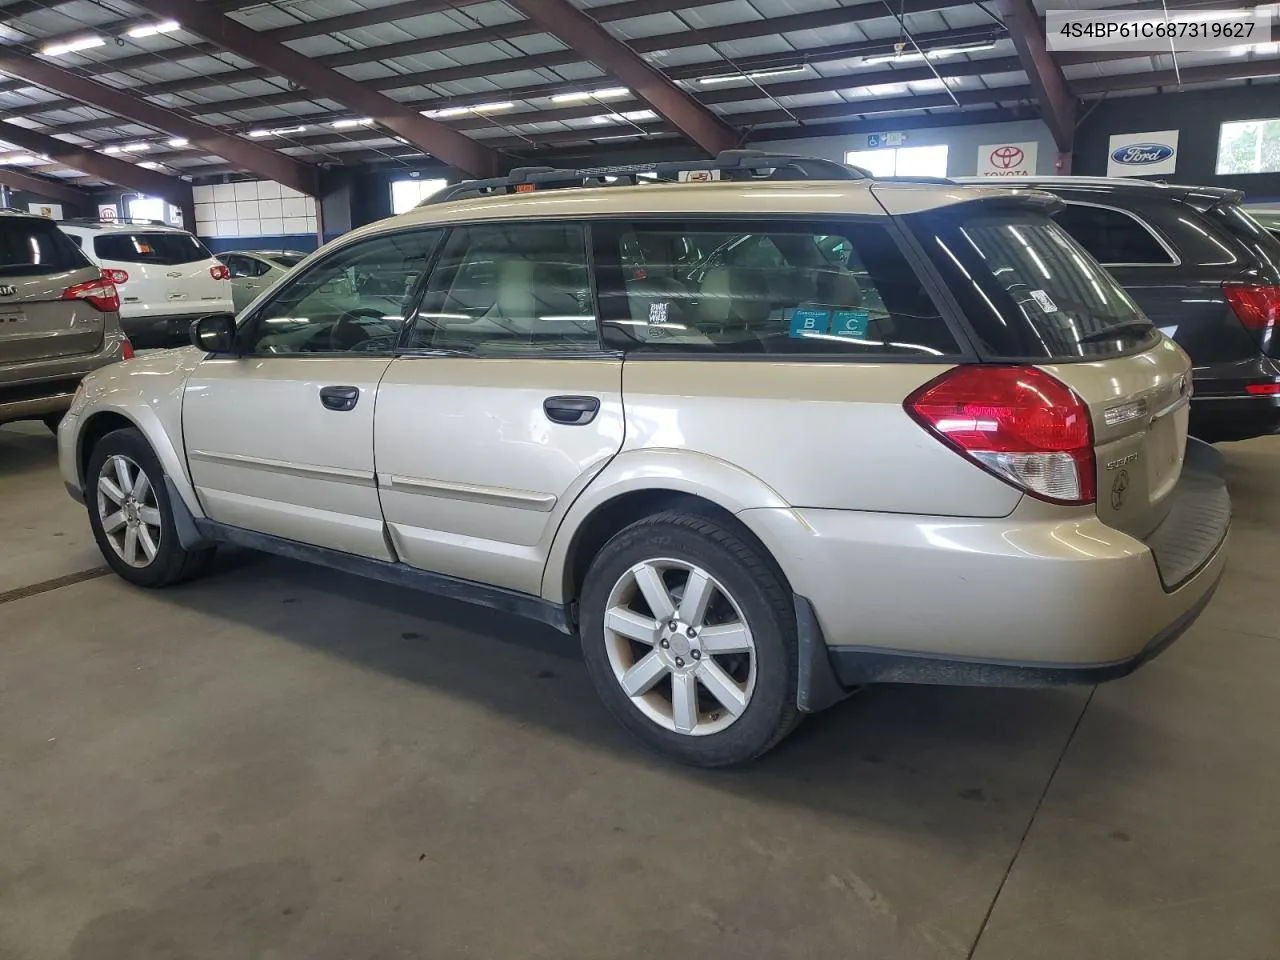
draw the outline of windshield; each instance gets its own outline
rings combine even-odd
[[[0,275],[11,277],[18,276],[30,276],[63,272],[90,266],[87,259],[52,222],[16,217],[0,219]]]
[[[211,259],[212,255],[198,239],[189,234],[173,232],[139,232],[130,233],[116,233],[100,235],[94,238],[94,252],[98,259],[141,264],[178,265]]]
[[[1038,213],[1016,210],[996,211],[967,209],[924,216],[916,224],[921,239],[959,303],[984,354],[994,359],[1050,359],[1095,358],[1123,352],[1159,336],[1144,314],[1104,269],[1053,221]]]

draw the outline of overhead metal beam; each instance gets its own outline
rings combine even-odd
[[[158,196],[177,206],[186,207],[192,203],[191,186],[183,180],[121,160],[40,132],[11,124],[2,124],[0,128],[0,140],[14,144],[22,149],[49,157],[66,166],[148,195]]]
[[[1175,85],[1180,82],[1184,86],[1202,83],[1272,78],[1280,76],[1280,61],[1273,58],[1239,63],[1227,63],[1181,69],[1180,73],[1174,70],[1156,71],[1124,75],[1086,78],[1072,82],[1072,90],[1081,97],[1094,97],[1105,96],[1110,92]]]
[[[152,127],[171,136],[184,138],[208,152],[222,157],[261,176],[313,196],[319,191],[318,173],[315,168],[278,152],[143,100],[131,93],[103,85],[78,74],[35,57],[0,50],[0,71],[24,77],[40,86],[60,93],[123,118]]]
[[[999,0],[999,9],[1029,81],[1035,93],[1042,117],[1049,128],[1060,154],[1060,168],[1064,157],[1069,173],[1069,159],[1073,148],[1076,113],[1076,100],[1070,91],[1063,71],[1048,51],[1042,25],[1032,0]]]
[[[87,190],[56,181],[30,175],[9,167],[0,167],[0,183],[10,188],[69,203],[88,204],[91,198]]]
[[[393,100],[281,44],[266,40],[259,34],[220,14],[211,12],[199,0],[149,0],[151,9],[158,14],[179,20],[184,28],[250,61],[271,69],[305,87],[315,95],[335,100],[376,121],[437,158],[472,176],[483,177],[495,174],[499,168],[498,156],[488,148],[445,125],[429,119]]]

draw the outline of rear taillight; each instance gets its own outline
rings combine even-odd
[[[123,285],[128,282],[129,278],[127,271],[119,269],[103,269],[101,272],[103,279],[107,280],[115,284]]]
[[[111,281],[104,278],[73,285],[65,289],[61,295],[61,299],[81,299],[88,302],[101,312],[107,313],[119,311],[120,305],[120,300],[118,292],[115,286]]]
[[[230,280],[230,275],[229,268],[223,264],[215,264],[209,268],[211,275],[214,280]]]
[[[1226,283],[1223,287],[1225,297],[1242,324],[1248,329],[1260,331],[1270,331],[1280,325],[1280,286]]]
[[[130,340],[129,341],[126,337],[121,344],[121,353],[122,359],[127,360],[134,358],[135,352]]]
[[[1257,396],[1271,396],[1280,395],[1280,383],[1262,383],[1258,384],[1248,384],[1245,389],[1247,394]]]
[[[1094,502],[1096,493],[1093,433],[1089,410],[1081,398],[1063,383],[1036,367],[967,365],[954,368],[915,391],[903,404],[908,414],[939,439],[992,474],[1035,497],[1054,503],[1081,504]]]

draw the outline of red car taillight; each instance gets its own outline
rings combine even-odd
[[[216,280],[230,280],[230,275],[229,268],[223,264],[215,264],[209,268],[212,278]]]
[[[61,299],[82,299],[92,304],[95,308],[104,313],[117,312],[120,308],[120,299],[117,289],[111,281],[104,278],[73,285],[65,289],[61,295]]]
[[[121,344],[121,351],[122,359],[127,360],[134,358],[135,353],[134,348],[129,340],[126,337]]]
[[[107,280],[115,284],[124,284],[128,282],[129,278],[127,271],[119,269],[104,269],[101,272],[103,279]]]
[[[1228,283],[1223,285],[1224,295],[1239,319],[1247,329],[1269,331],[1280,325],[1280,287],[1268,285],[1253,285]]]
[[[1035,497],[1054,503],[1085,504],[1096,500],[1096,466],[1091,418],[1083,400],[1065,384],[1036,367],[968,365],[957,367],[919,388],[905,402],[906,413],[938,438],[992,474]]]

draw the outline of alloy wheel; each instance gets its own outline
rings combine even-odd
[[[104,534],[117,555],[130,566],[144,568],[154,560],[160,545],[162,534],[162,518],[155,490],[144,470],[128,456],[117,454],[107,458],[102,465],[97,482],[97,507]]]
[[[618,579],[609,595],[603,624],[607,655],[617,681],[636,708],[662,728],[684,735],[701,736],[717,733],[732,725],[747,709],[756,683],[756,651],[753,636],[740,607],[722,584],[698,565],[676,559],[654,559],[635,564]]]

